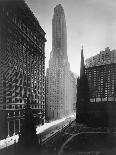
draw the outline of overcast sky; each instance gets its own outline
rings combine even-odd
[[[109,46],[111,50],[116,48],[116,0],[26,0],[27,3],[39,21],[40,24],[46,33],[46,38],[47,40],[45,49],[46,55],[46,69],[48,66],[48,62],[50,57],[50,53],[52,49],[52,19],[54,11],[54,7],[58,4],[62,4],[65,14],[66,18],[67,30],[67,39],[68,45],[67,49],[68,57],[71,69],[71,70],[79,75],[80,65],[80,57],[81,47],[83,44],[84,50],[84,55],[85,59],[95,55],[101,51],[99,50],[103,50],[108,46]]]

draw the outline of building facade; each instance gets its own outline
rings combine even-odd
[[[23,116],[22,110],[24,107],[27,97],[29,97],[31,104],[31,108],[33,109],[33,113],[38,116],[39,119],[42,118],[44,119],[45,111],[45,41],[46,41],[45,37],[45,33],[44,31],[26,3],[22,0],[21,1],[15,0],[10,1],[1,1],[0,4],[0,111],[4,113],[7,117],[8,136],[20,131],[20,120]]]
[[[72,87],[73,86],[72,90],[73,94],[73,111],[76,115],[76,109],[77,95],[77,78],[78,78],[77,74],[72,73],[72,85],[73,83]]]
[[[54,15],[52,21],[52,50],[50,55],[49,66],[49,67],[46,72],[46,113],[47,117],[49,120],[58,119],[65,117],[73,113],[73,80],[72,73],[70,70],[70,66],[68,61],[67,50],[67,33],[65,16],[63,8],[60,3],[59,6],[58,4],[54,9]]]
[[[100,110],[102,113],[105,112],[105,114],[108,118],[108,125],[113,126],[115,126],[116,124],[116,113],[115,115],[116,107],[116,68],[116,50],[112,50],[112,51],[108,48],[106,48],[105,51],[101,51],[99,55],[98,53],[97,55],[86,60],[86,65],[85,71],[87,75],[89,84],[90,96],[90,102],[92,107],[95,107],[96,104],[96,108],[98,111],[100,115]],[[97,109],[98,106],[99,109]]]

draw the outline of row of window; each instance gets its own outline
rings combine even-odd
[[[5,15],[6,13],[6,17],[7,15],[11,21],[12,20],[25,34],[29,36],[28,37],[32,39],[39,47],[41,50],[44,50],[44,41],[40,36],[40,34],[38,34],[36,35],[33,31],[32,33],[32,29],[31,31],[29,27],[28,29],[28,27],[25,23],[21,21],[22,19],[18,17],[18,16],[14,14],[12,10],[7,8],[7,9],[3,7],[2,10]],[[36,33],[38,33],[37,30]]]
[[[17,110],[25,108],[24,107],[24,105],[1,105],[0,108],[6,110],[4,109],[9,110],[7,109],[11,110],[9,109]],[[43,105],[31,105],[32,110],[33,109],[37,109],[35,108],[40,109],[44,109],[45,108],[45,104],[41,104]]]

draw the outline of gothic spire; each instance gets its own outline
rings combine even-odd
[[[84,59],[83,51],[83,47],[82,45],[81,54],[81,58],[80,71],[80,78],[84,76],[85,72]]]

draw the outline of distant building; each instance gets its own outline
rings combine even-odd
[[[115,71],[116,63],[116,50],[110,51],[110,49],[108,48],[106,48],[105,51],[100,52],[98,55],[86,60],[86,72],[88,76],[88,78],[90,85],[90,101],[92,102],[115,101],[116,99],[116,80],[115,73],[116,75]]]
[[[73,112],[76,113],[76,109],[77,95],[77,78],[78,76],[76,74],[72,73],[72,82],[73,86],[72,90],[73,94]]]
[[[74,85],[73,81],[74,77],[73,78],[72,73],[70,70],[70,66],[68,61],[67,50],[67,33],[65,16],[63,8],[60,3],[59,5],[58,4],[54,9],[54,14],[52,22],[52,50],[50,55],[49,66],[46,73],[46,113],[47,117],[49,120],[58,119],[65,117],[73,113],[73,107],[74,93],[73,91]]]
[[[116,50],[112,50],[112,51],[108,48],[106,48],[105,51],[101,51],[99,55],[98,53],[97,55],[87,59],[85,62],[86,62],[85,69],[85,71],[87,75],[89,83],[90,95],[90,102],[92,107],[95,107],[94,105],[96,105],[96,115],[98,113],[99,117],[101,114],[99,114],[105,112],[104,114],[107,118],[108,116],[108,126],[115,126],[116,124],[115,122],[116,118],[116,103],[115,105],[116,99]],[[102,117],[101,118],[102,120]]]
[[[38,116],[38,120],[44,119],[45,111],[45,40],[46,42],[45,36],[45,32],[41,27],[39,23],[27,5],[23,0],[18,1],[18,0],[6,0],[0,2],[0,63],[0,107],[1,113],[4,112],[8,119],[7,118],[8,135],[11,135],[20,131],[20,118],[22,118],[22,110],[26,101],[26,97],[30,97],[31,107],[33,110],[34,115]]]

